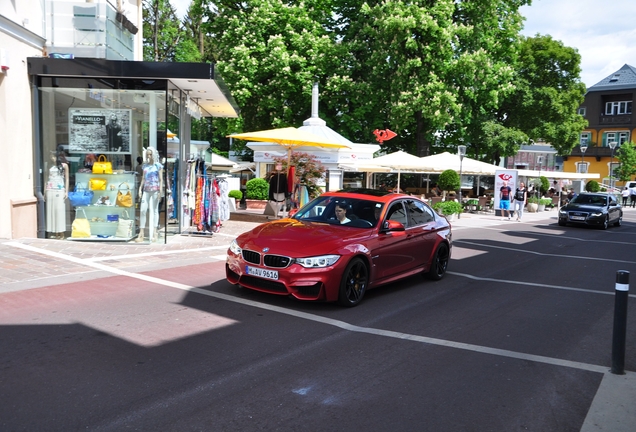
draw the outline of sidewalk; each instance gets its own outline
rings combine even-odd
[[[106,276],[108,272],[97,270],[82,263],[99,263],[112,268],[138,272],[208,263],[214,260],[224,260],[226,251],[232,239],[270,219],[262,214],[263,210],[240,210],[232,214],[232,218],[224,222],[220,232],[210,236],[188,235],[169,235],[166,244],[160,243],[153,244],[128,242],[95,242],[25,238],[16,240],[0,240],[0,293],[89,279]],[[520,224],[514,220],[506,221],[492,213],[466,213],[451,223],[454,229],[473,227],[493,226],[503,224]],[[523,223],[535,223],[539,221],[554,222],[557,214],[556,210],[537,213],[525,213],[523,219]]]

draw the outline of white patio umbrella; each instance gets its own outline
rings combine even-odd
[[[400,175],[402,170],[411,171],[423,172],[426,166],[422,159],[418,157],[402,151],[398,151],[393,153],[388,154],[369,160],[364,161],[361,165],[370,168],[377,167],[397,170],[398,177],[397,186],[398,192],[400,189]]]
[[[460,160],[459,155],[455,153],[444,152],[439,154],[419,158],[426,167],[422,169],[426,172],[433,173],[442,172],[449,169],[459,172],[460,170]],[[502,168],[495,165],[487,163],[466,157],[465,156],[461,162],[462,174],[473,175],[494,175],[496,170]]]

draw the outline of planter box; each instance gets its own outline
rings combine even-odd
[[[247,208],[250,209],[264,209],[267,205],[268,201],[266,200],[256,200],[246,199]]]
[[[537,212],[538,206],[538,204],[534,203],[528,203],[526,209],[527,211],[532,213]]]

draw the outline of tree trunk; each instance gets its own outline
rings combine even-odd
[[[415,113],[416,123],[416,156],[421,157],[429,155],[430,151],[430,142],[426,138],[426,125],[420,110]]]

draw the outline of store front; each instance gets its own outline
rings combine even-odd
[[[76,241],[124,241],[137,240],[165,242],[168,235],[180,232],[188,223],[189,213],[181,207],[182,191],[190,149],[190,125],[192,117],[236,117],[238,110],[219,77],[214,77],[214,67],[209,64],[136,62],[95,59],[67,60],[43,58],[28,58],[28,70],[31,78],[35,128],[34,151],[35,177],[34,185],[37,202],[37,234],[39,238],[66,239]],[[181,138],[176,145],[168,146],[169,139],[177,135]]]

